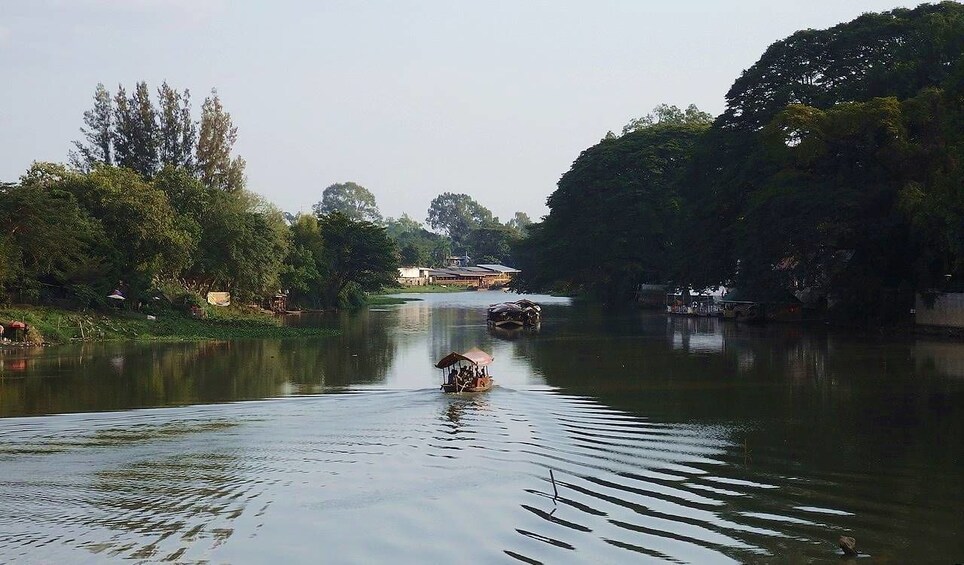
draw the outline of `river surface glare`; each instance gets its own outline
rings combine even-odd
[[[516,297],[499,292],[423,295],[420,301],[341,316],[291,318],[290,322],[337,327],[342,335],[328,338],[165,344],[102,344],[0,352],[0,561],[34,563],[166,562],[289,563],[840,563],[839,536],[855,537],[864,563],[954,563],[964,561],[964,344],[780,325],[754,327],[633,311],[614,313],[559,298],[529,297],[544,304],[544,322],[537,332],[494,332],[484,322],[486,305]],[[445,354],[477,346],[494,354],[495,389],[475,395],[445,395],[437,389],[443,375],[432,363]]]

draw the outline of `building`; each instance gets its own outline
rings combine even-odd
[[[490,288],[504,286],[510,281],[513,275],[521,271],[503,265],[490,264],[471,267],[450,267],[428,270],[428,284],[463,286],[469,288]]]
[[[431,269],[420,267],[411,266],[409,267],[401,267],[397,270],[399,271],[398,282],[401,286],[423,286],[429,284],[429,273]]]

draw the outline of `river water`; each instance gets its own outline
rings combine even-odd
[[[55,563],[141,562],[508,563],[839,563],[838,536],[855,536],[865,563],[951,563],[964,561],[964,344],[780,325],[754,327],[630,311],[616,314],[564,299],[541,297],[545,320],[538,332],[494,333],[484,325],[484,306],[512,295],[481,292],[421,296],[423,300],[347,316],[292,319],[342,329],[339,337],[187,344],[102,344],[0,352],[0,561]],[[496,389],[476,395],[443,395],[433,360],[474,345],[493,353]]]

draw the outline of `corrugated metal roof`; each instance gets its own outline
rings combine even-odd
[[[480,264],[476,266],[485,269],[502,273],[517,273],[522,272],[517,269],[503,265],[499,264]]]

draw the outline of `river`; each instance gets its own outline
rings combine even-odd
[[[338,327],[342,335],[327,338],[160,344],[93,344],[0,352],[0,562],[55,563],[146,562],[477,563],[840,563],[839,535],[855,537],[866,563],[954,563],[964,558],[964,344],[785,324],[755,327],[632,311],[615,314],[561,298],[531,297],[544,304],[544,321],[539,331],[494,333],[484,323],[485,306],[513,295],[480,292],[418,296],[423,300],[342,316],[292,318],[290,322]],[[431,365],[446,353],[476,346],[494,354],[495,389],[475,395],[444,395],[437,389],[443,375]]]

